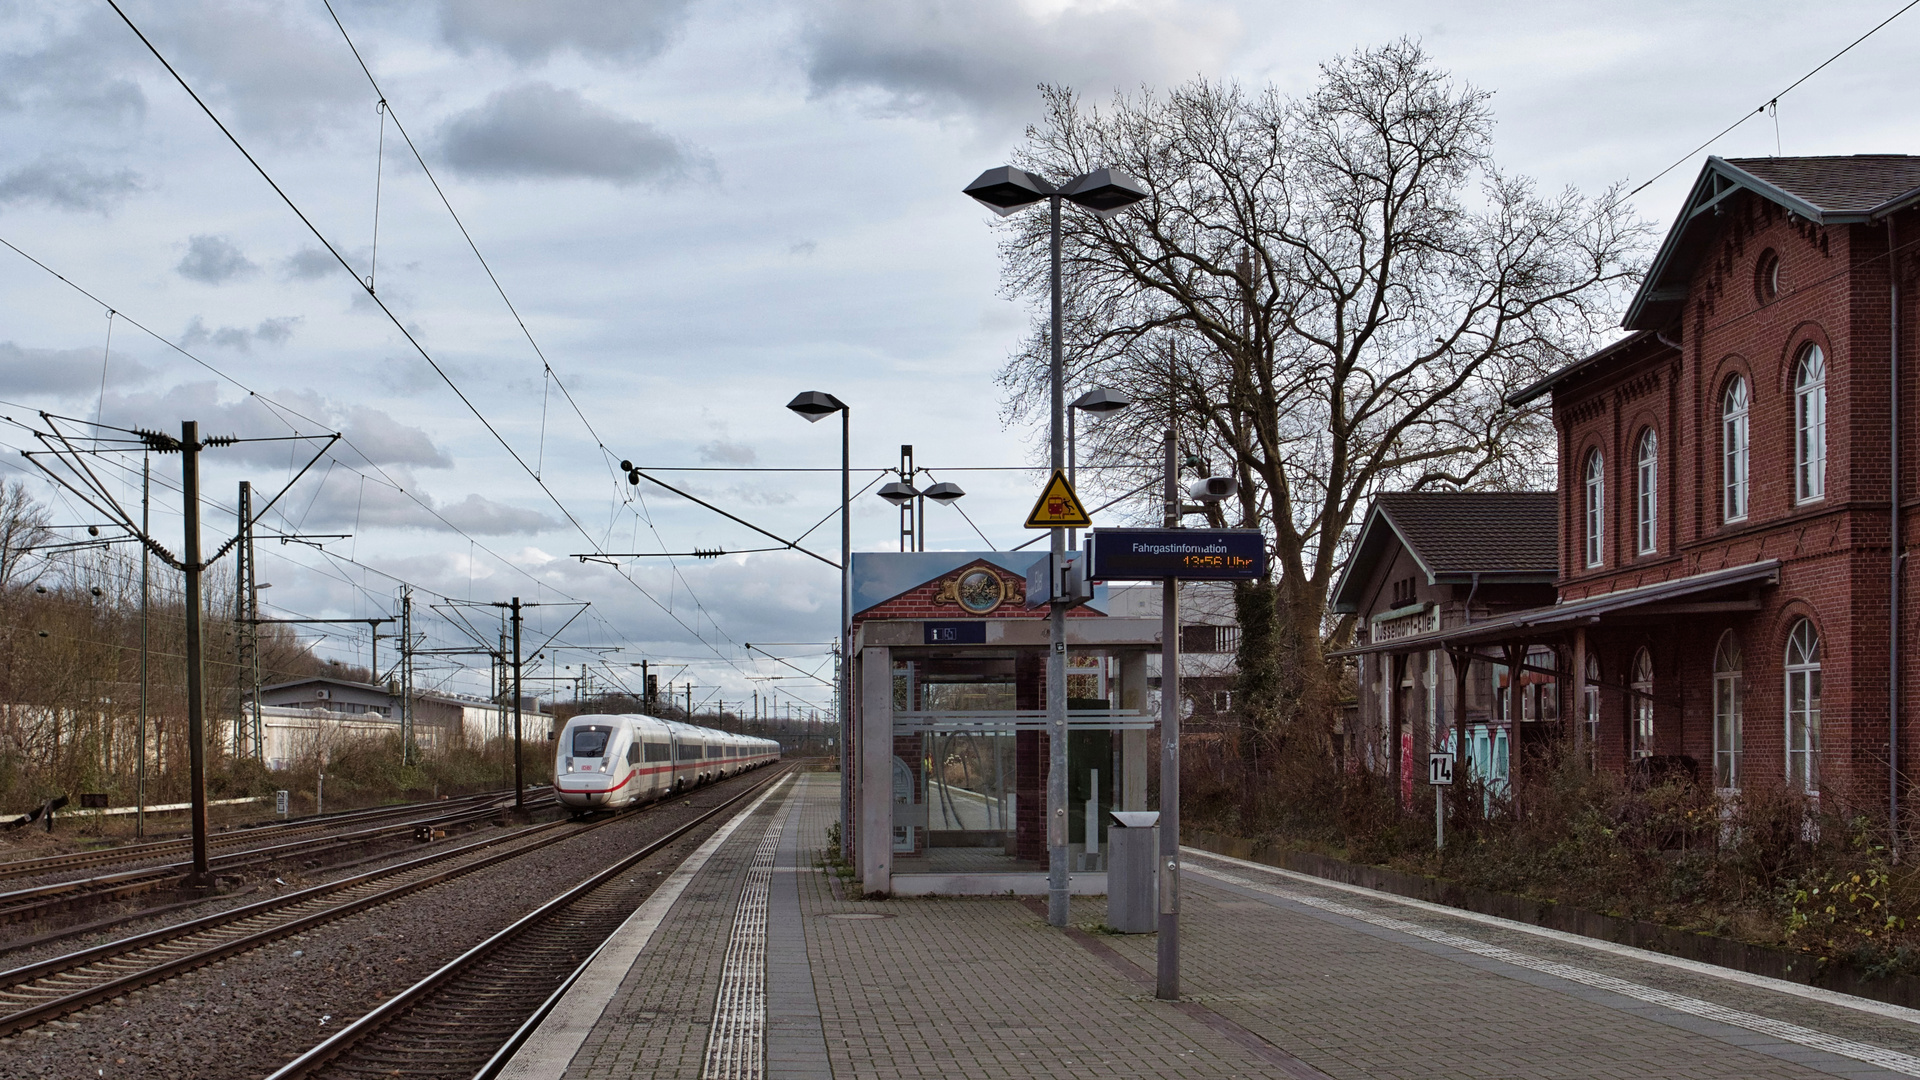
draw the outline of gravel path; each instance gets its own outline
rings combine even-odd
[[[498,866],[423,891],[391,905],[349,917],[0,1041],[0,1080],[29,1077],[151,1078],[155,1080],[258,1080],[372,1007],[572,885],[765,776],[757,773],[720,784],[685,801],[623,816],[612,825],[556,843]],[[688,834],[635,870],[660,878],[721,823],[717,820]]]

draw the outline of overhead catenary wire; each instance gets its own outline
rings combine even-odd
[[[342,268],[346,269],[404,338],[511,457],[530,476],[572,526],[592,545],[594,539],[573,513],[528,464],[373,289],[359,277],[340,252],[284,190],[119,5],[118,0],[107,0],[108,4],[183,90]],[[659,609],[709,648],[714,648],[707,639],[620,568],[614,570]],[[737,669],[739,665],[715,648],[715,656]]]
[[[1678,158],[1647,180],[1627,193],[1628,199],[1650,186],[1697,154],[1754,117],[1777,107],[1779,100],[1907,12],[1920,4],[1920,0],[1910,0],[1896,11],[1762,103]],[[1776,141],[1778,150],[1777,128]]]

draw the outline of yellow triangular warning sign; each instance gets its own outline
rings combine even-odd
[[[1036,503],[1025,524],[1026,528],[1039,529],[1059,527],[1082,528],[1091,526],[1090,518],[1062,470],[1055,470]]]

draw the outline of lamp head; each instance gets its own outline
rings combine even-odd
[[[921,494],[928,498],[944,503],[949,503],[964,496],[966,492],[958,485],[951,482],[939,482],[925,489]]]
[[[1024,170],[1009,166],[1003,166],[985,171],[962,191],[1003,217],[1053,194],[1057,189],[1046,180]]]
[[[1103,166],[1074,179],[1061,192],[1066,198],[1103,216],[1109,216],[1146,197],[1147,192],[1140,183],[1123,170]]]
[[[848,407],[831,394],[817,391],[808,391],[800,394],[787,404],[787,408],[806,418],[810,422],[816,422],[825,417],[844,410]]]
[[[1126,394],[1104,387],[1098,387],[1083,394],[1071,403],[1073,408],[1094,413],[1105,413],[1117,411],[1127,408],[1133,403],[1133,399]]]
[[[882,498],[897,506],[903,505],[921,494],[909,484],[899,481],[892,481],[881,487],[877,493]]]

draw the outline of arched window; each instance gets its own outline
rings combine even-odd
[[[1727,386],[1723,399],[1722,449],[1723,453],[1723,519],[1728,522],[1743,521],[1748,515],[1749,477],[1749,390],[1745,379],[1737,376]]]
[[[1788,637],[1785,656],[1785,679],[1786,773],[1789,785],[1812,794],[1819,790],[1821,668],[1818,634],[1810,620],[1802,618],[1794,626]]]
[[[1826,461],[1825,418],[1826,395],[1825,388],[1826,368],[1823,351],[1816,345],[1809,344],[1802,353],[1795,374],[1796,404],[1796,501],[1803,502],[1823,498]]]
[[[1739,788],[1743,733],[1742,711],[1743,689],[1743,658],[1738,639],[1729,629],[1722,636],[1715,654],[1713,691],[1714,713],[1714,773],[1716,788],[1735,789]]]
[[[1590,766],[1597,762],[1597,746],[1599,735],[1599,699],[1601,671],[1597,655],[1588,651],[1585,663],[1585,683],[1582,707],[1582,719],[1585,725],[1585,734]]]
[[[1639,554],[1651,554],[1657,552],[1658,488],[1658,449],[1656,433],[1651,427],[1642,432],[1637,451],[1637,483],[1636,530],[1637,550]]]
[[[1631,742],[1631,755],[1637,759],[1652,756],[1654,741],[1653,712],[1653,666],[1649,650],[1643,647],[1635,654],[1630,687],[1633,692]]]
[[[1604,528],[1604,465],[1602,455],[1597,449],[1589,454],[1585,471],[1585,566],[1596,567],[1602,565]]]

